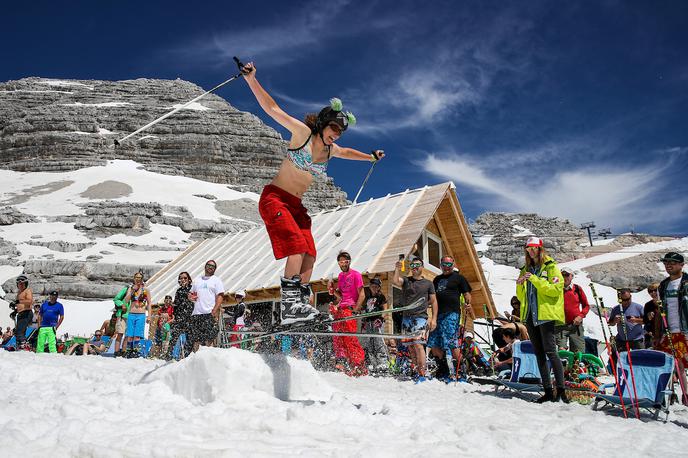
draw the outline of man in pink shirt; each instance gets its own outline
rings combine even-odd
[[[337,319],[349,317],[360,310],[365,298],[363,279],[359,272],[350,268],[351,256],[347,251],[341,251],[336,257],[341,271],[338,277],[338,287],[335,293],[338,299],[338,303],[334,310],[334,318]],[[367,370],[364,363],[365,353],[356,336],[333,336],[333,343],[335,356],[344,358],[348,364],[347,374],[353,376],[367,375]],[[357,321],[352,319],[332,325],[333,331],[338,332],[357,332]],[[331,284],[330,290],[334,289]]]

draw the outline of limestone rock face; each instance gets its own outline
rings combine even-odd
[[[0,167],[20,171],[64,171],[102,164],[108,159],[130,159],[143,164],[148,170],[165,174],[186,176],[216,183],[225,183],[240,190],[259,192],[274,175],[285,155],[286,144],[279,134],[252,114],[239,111],[217,95],[208,95],[188,109],[183,110],[115,148],[113,142],[204,92],[202,88],[183,80],[138,79],[125,81],[61,80],[27,78],[0,84]],[[330,208],[347,203],[345,194],[329,179],[317,181],[304,198],[305,205],[312,211]]]
[[[520,268],[524,262],[524,254],[523,247],[528,237],[535,236],[543,239],[545,247],[551,256],[559,262],[571,260],[582,256],[584,252],[583,246],[588,238],[585,232],[567,220],[551,217],[545,217],[535,214],[509,213],[491,213],[481,214],[472,225],[470,229],[474,237],[486,235],[494,236],[488,244],[489,250],[484,254],[497,263]]]
[[[233,190],[259,192],[276,173],[286,153],[287,144],[278,133],[252,114],[239,111],[217,95],[210,95],[116,147],[113,142],[206,91],[191,83],[180,80],[79,81],[28,78],[0,84],[0,168],[24,172],[67,172],[104,164],[113,159],[132,160],[151,172],[192,178],[225,185]],[[72,214],[27,214],[17,207],[37,196],[50,194],[75,183],[68,179],[51,181],[34,187],[5,192],[0,210],[0,227],[24,223],[67,223],[85,237],[70,241],[34,235],[23,240],[0,238],[0,264],[23,265],[35,293],[40,295],[57,288],[63,298],[98,299],[109,298],[141,268],[147,278],[196,240],[252,228],[262,223],[254,199],[225,200],[198,190],[197,197],[211,201],[222,217],[212,220],[196,218],[187,207],[125,201],[133,190],[124,177],[114,176],[84,190],[79,196],[91,200],[79,205],[83,211]],[[318,179],[304,197],[304,204],[313,212],[346,204],[346,195],[330,179]],[[128,265],[102,261],[113,252],[92,249],[104,238],[121,234],[129,236],[125,242],[110,242],[112,249],[159,253],[143,266],[135,265],[126,255],[121,257]],[[188,239],[173,241],[149,237],[159,226],[173,226],[188,234]],[[15,287],[13,279],[4,284],[11,297]]]

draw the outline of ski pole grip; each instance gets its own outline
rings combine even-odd
[[[237,65],[242,75],[247,75],[251,72],[244,69],[244,65],[237,56],[234,56],[233,59]]]

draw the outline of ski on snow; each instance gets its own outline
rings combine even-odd
[[[232,342],[232,345],[237,345],[267,338],[278,335],[302,331],[306,334],[312,334],[315,332],[323,332],[327,335],[334,335],[330,332],[322,329],[316,329],[343,322],[353,320],[357,320],[392,313],[401,312],[418,308],[422,300],[420,300],[406,306],[384,310],[371,312],[367,312],[342,318],[319,320],[317,319],[301,323],[297,323],[293,325],[280,327],[279,325],[274,329],[270,330]],[[351,336],[362,336],[358,333],[352,333]],[[384,335],[376,334],[375,337],[384,337]],[[314,332],[305,332],[311,329]]]

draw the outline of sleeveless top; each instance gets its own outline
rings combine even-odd
[[[301,147],[294,149],[287,149],[287,156],[297,169],[309,172],[314,177],[318,176],[325,177],[327,174],[327,168],[328,162],[313,162],[310,143],[311,143],[312,133]],[[328,161],[329,159],[331,146],[328,146]]]

